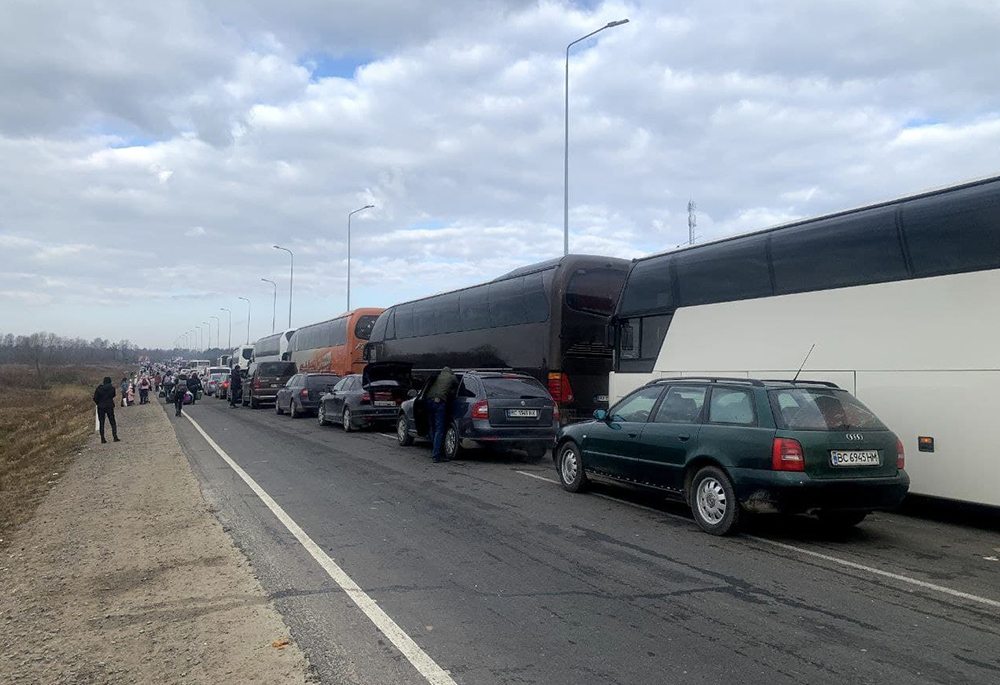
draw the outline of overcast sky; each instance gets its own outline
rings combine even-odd
[[[278,282],[278,329],[287,323],[288,256],[271,245],[287,245],[296,255],[293,327],[332,317],[345,310],[347,213],[367,203],[377,207],[353,220],[352,306],[380,306],[489,279],[514,267],[562,253],[563,58],[566,44],[614,19],[632,20],[574,47],[571,59],[571,252],[630,257],[661,251],[687,241],[687,201],[696,200],[701,241],[1000,172],[1000,3],[995,0],[721,0],[716,2],[508,0],[164,0],[122,3],[97,0],[2,0],[0,28],[0,332],[50,331],[69,336],[126,338],[143,345],[166,346],[197,324],[220,314],[226,343],[227,306],[232,310],[234,344],[246,336],[246,306],[238,296],[252,299],[252,339],[271,332],[272,280]]]

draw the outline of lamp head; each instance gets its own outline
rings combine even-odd
[[[606,26],[606,28],[611,28],[615,27],[629,23],[629,19],[627,18],[621,20],[609,22]]]

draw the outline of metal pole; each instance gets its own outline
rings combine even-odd
[[[248,307],[247,324],[247,337],[246,344],[249,345],[250,343],[250,335],[251,313],[251,302],[248,298],[242,297],[237,298],[247,302]]]
[[[224,308],[220,308],[221,311],[225,311],[228,313],[229,317],[228,321],[229,325],[228,343],[229,351],[233,350],[232,349],[232,313],[230,309]]]
[[[351,220],[354,214],[374,207],[374,205],[367,205],[349,213],[348,218],[347,243],[347,311],[351,311],[350,298],[351,270]]]
[[[288,328],[291,329],[292,321],[292,298],[294,274],[294,254],[290,249],[282,247],[278,245],[273,245],[274,248],[285,251],[290,255],[290,270],[289,293],[288,320]],[[272,328],[272,334],[274,331]]]
[[[606,29],[622,25],[630,22],[627,18],[622,20],[610,22],[604,26],[568,44],[566,48],[565,67],[564,135],[564,255],[568,255],[569,247],[569,156],[568,152],[569,140],[569,51],[573,45],[589,38]]]
[[[205,346],[206,351],[211,348],[211,327],[210,322],[202,322],[207,328],[207,339],[208,343],[206,347]]]
[[[272,318],[272,335],[275,331],[276,311],[276,302],[277,284],[269,279],[261,278],[261,282],[262,281],[269,283],[273,286],[273,295]]]
[[[215,319],[217,328],[217,346],[221,349],[221,341],[220,322],[220,318],[214,315],[210,315],[210,319]]]

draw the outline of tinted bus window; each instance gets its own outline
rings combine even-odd
[[[381,316],[377,317],[368,336],[365,338],[376,341],[381,341],[386,339],[389,337],[387,329],[388,327],[388,322],[391,317],[391,312],[389,310]],[[358,337],[363,337],[359,335]]]
[[[577,310],[607,315],[612,313],[617,302],[626,275],[626,271],[604,268],[595,269],[577,269],[568,282],[565,298],[567,306]]]
[[[679,298],[678,306],[688,306],[767,296],[772,294],[764,236],[754,236],[749,238],[735,240],[688,250],[677,253],[674,258]]]
[[[938,197],[930,197],[906,203],[902,210],[902,223],[915,276],[930,276],[1000,267],[1000,199],[997,192],[997,184],[992,183],[956,191],[948,195],[947,202]]]
[[[355,325],[354,335],[359,339],[366,340],[370,339],[374,327],[379,317],[375,315],[364,315],[359,317]]]
[[[622,297],[621,311],[624,315],[659,310],[669,311],[675,308],[674,302],[671,255],[664,255],[636,263],[628,277]]]
[[[436,332],[441,333],[447,333],[456,332],[462,330],[462,326],[460,314],[460,299],[458,293],[451,293],[436,298],[435,321]]]
[[[414,332],[413,327],[413,305],[402,305],[395,310],[395,330],[396,338],[403,339],[413,337]]]
[[[388,339],[395,339],[396,335],[395,318],[395,310],[389,310],[388,315],[388,324],[387,322],[385,337]]]
[[[772,235],[770,250],[777,294],[804,292],[901,279],[908,276],[895,222],[895,208],[887,207],[871,210],[860,215],[837,217],[821,222],[782,230]]]
[[[468,331],[489,328],[491,324],[489,312],[488,286],[479,286],[461,292],[459,297],[460,315],[463,330]]]
[[[523,278],[515,278],[489,284],[489,306],[492,325],[497,327],[522,324],[526,321],[522,291],[523,287]]]
[[[435,333],[434,320],[433,303],[429,301],[420,301],[412,305],[413,336],[418,337],[432,335]]]
[[[538,323],[546,321],[549,315],[549,302],[546,294],[544,276],[551,278],[551,272],[529,274],[524,277],[522,294],[525,313],[525,322],[530,323]]]

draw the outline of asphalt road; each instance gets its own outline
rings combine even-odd
[[[856,531],[832,538],[806,517],[760,520],[744,535],[720,540],[700,532],[682,507],[641,492],[609,486],[575,496],[559,488],[551,461],[523,462],[517,455],[485,454],[446,464],[431,464],[427,446],[400,448],[389,433],[344,434],[339,427],[320,428],[314,419],[293,420],[269,410],[230,409],[227,404],[208,397],[187,412],[379,606],[457,683],[727,683],[1000,683],[1000,536],[996,531],[891,514],[875,514]],[[252,564],[324,682],[427,683],[186,419],[174,424],[209,502]]]

